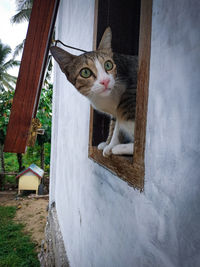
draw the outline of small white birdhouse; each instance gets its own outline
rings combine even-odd
[[[20,191],[23,190],[35,190],[37,195],[38,193],[38,188],[41,182],[41,180],[44,174],[44,170],[43,170],[36,165],[35,164],[31,164],[28,168],[24,170],[17,175],[16,179],[19,179],[18,188],[18,194],[20,194]]]

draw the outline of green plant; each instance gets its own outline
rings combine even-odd
[[[13,221],[16,211],[16,207],[4,207],[0,206],[0,266],[17,267],[26,267],[24,266],[35,267],[40,266],[35,249],[35,244],[31,241],[29,236],[24,234],[23,231],[24,226],[22,224],[18,224]]]

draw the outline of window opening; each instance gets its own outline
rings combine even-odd
[[[97,48],[106,27],[110,26],[112,30],[112,47],[114,52],[126,55],[138,55],[139,59],[137,89],[137,93],[136,114],[134,140],[134,153],[133,157],[121,156],[112,155],[108,158],[103,157],[102,152],[97,149],[98,144],[107,139],[110,119],[106,116],[91,108],[90,134],[89,157],[91,158],[117,175],[134,187],[143,190],[144,184],[144,153],[146,129],[146,117],[147,107],[148,87],[149,71],[150,49],[152,1],[144,0],[136,0],[123,2],[119,0],[108,0],[104,1],[100,0],[96,2],[96,28],[94,44],[97,43]]]

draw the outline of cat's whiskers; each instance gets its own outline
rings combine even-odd
[[[120,141],[118,137],[119,131],[122,131],[126,141],[127,136],[129,141],[133,142],[134,122],[135,118],[136,100],[137,78],[138,62],[137,57],[129,55],[120,55],[112,52],[111,43],[111,38],[112,36],[110,28],[107,28],[100,42],[98,49],[95,51],[85,53],[79,56],[76,56],[69,53],[58,47],[52,47],[51,50],[52,54],[59,64],[62,70],[65,74],[67,78],[76,88],[80,93],[89,99],[93,107],[101,112],[106,113],[115,119],[114,131],[109,130],[109,134],[106,147],[104,147],[103,155],[118,154],[133,154],[133,143],[116,145]]]
[[[95,85],[95,88],[94,85],[91,89],[91,92],[95,94],[101,94],[103,91],[104,93],[105,87],[100,84],[98,85],[99,84]]]

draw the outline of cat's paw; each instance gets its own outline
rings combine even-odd
[[[106,148],[103,149],[103,156],[106,157],[110,156],[112,153],[112,147],[108,145],[104,147]]]
[[[119,155],[133,155],[133,143],[130,143],[126,144],[119,144],[113,147],[112,150],[112,154]]]
[[[107,146],[106,142],[101,142],[98,146],[98,150],[102,150]]]

